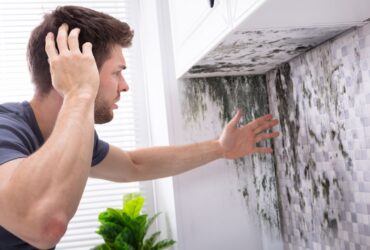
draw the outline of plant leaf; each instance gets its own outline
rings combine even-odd
[[[153,246],[158,237],[159,237],[160,233],[159,231],[154,233],[147,239],[146,238],[144,245],[142,249],[145,250],[150,250]]]
[[[102,224],[101,224],[96,233],[102,236],[106,243],[113,243],[118,234],[123,230],[123,227],[119,225],[115,224],[111,222],[106,222]]]
[[[99,214],[99,218],[98,218],[101,223],[109,222],[121,225],[122,226],[126,226],[122,218],[121,213],[119,209],[107,208],[107,210],[106,211]]]
[[[147,224],[145,226],[144,230],[143,234],[144,232],[144,238],[145,236],[146,235],[149,228],[154,222],[155,220],[161,213],[158,213],[148,219]]]
[[[145,215],[141,215],[135,218],[135,223],[136,227],[135,229],[137,237],[137,241],[141,243],[141,244],[137,244],[141,246],[144,238],[145,234],[145,229],[147,222],[147,214],[143,214]]]
[[[124,242],[124,243],[118,245],[114,245],[114,250],[136,250],[135,248],[127,243]]]
[[[123,212],[125,213],[133,219],[137,217],[140,213],[145,201],[144,197],[140,194],[136,193],[132,194],[128,194],[124,196],[124,201]]]
[[[107,244],[103,243],[104,244],[101,244],[91,249],[92,250],[111,250],[111,249]]]
[[[122,209],[107,208],[107,210],[99,214],[99,220],[101,224],[96,233],[101,235],[106,243],[97,246],[92,250],[150,250],[163,249],[172,246],[176,242],[172,240],[163,240],[155,244],[161,232],[156,232],[144,241],[149,228],[160,214],[160,212],[149,218],[147,214],[140,214],[145,201],[143,196],[139,193],[133,193],[124,196],[124,205]]]
[[[135,234],[136,231],[136,227],[135,220],[134,220],[129,216],[125,213],[123,212],[121,215],[121,217],[125,225],[131,229]]]
[[[126,248],[130,246],[134,249],[137,249],[137,246],[135,246],[135,238],[133,233],[130,229],[126,227],[122,231],[116,238],[114,242],[114,246],[118,247],[123,246],[127,247]]]
[[[153,247],[151,250],[158,250],[167,248],[175,244],[176,242],[177,241],[166,239],[164,240],[163,240],[159,242],[155,245]]]
[[[129,201],[135,199],[139,197],[143,197],[141,193],[137,192],[135,193],[129,193],[125,195],[124,196],[123,198],[124,204]]]

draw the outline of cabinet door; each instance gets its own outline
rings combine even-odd
[[[210,5],[210,0],[169,0],[172,32],[174,44],[176,76],[179,77],[183,75],[186,71],[218,44],[230,29],[231,25],[230,19],[228,13],[228,4],[229,0],[215,0],[213,8]]]
[[[267,0],[230,0],[230,14],[232,21],[232,26],[235,27],[241,23],[254,11],[261,6],[264,2],[269,1]]]

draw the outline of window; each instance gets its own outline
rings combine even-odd
[[[137,30],[138,0],[113,0],[72,1],[40,0],[30,1],[10,0],[0,2],[0,103],[27,100],[31,99],[33,92],[33,86],[30,81],[26,59],[26,48],[29,36],[33,28],[41,22],[43,14],[49,12],[59,5],[80,5],[104,12],[129,23],[133,28]],[[152,197],[151,182],[119,183],[113,183],[101,180],[89,179],[77,213],[70,223],[67,232],[56,249],[89,249],[103,241],[95,232],[99,224],[97,220],[98,214],[108,207],[121,207],[124,193],[141,191],[147,198],[146,210],[152,212]],[[130,91],[123,94],[113,121],[108,124],[96,126],[100,138],[123,149],[131,149],[148,145],[148,133],[145,106],[145,90],[139,69],[140,65],[140,52],[138,38],[139,32],[136,31],[132,48],[125,49],[124,53],[128,67],[124,74],[130,86]]]

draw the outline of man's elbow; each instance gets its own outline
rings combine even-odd
[[[44,218],[44,222],[40,225],[40,229],[37,234],[38,234],[35,238],[35,240],[30,242],[30,244],[37,248],[42,249],[49,249],[55,247],[57,244],[61,239],[65,233],[67,229],[68,221],[62,217],[53,216],[48,219]]]

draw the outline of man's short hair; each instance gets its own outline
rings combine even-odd
[[[119,45],[125,48],[130,46],[133,36],[133,32],[127,23],[121,21],[107,14],[83,7],[75,6],[62,6],[57,8],[49,14],[45,14],[43,22],[33,30],[30,37],[27,50],[27,59],[32,81],[36,86],[36,91],[42,94],[47,94],[52,88],[50,70],[47,55],[45,51],[45,38],[48,32],[53,32],[56,38],[59,27],[64,23],[68,24],[70,32],[74,28],[80,28],[79,40],[80,50],[85,42],[91,42],[93,46],[92,50],[99,70],[104,62],[110,57],[111,50],[114,45]]]

